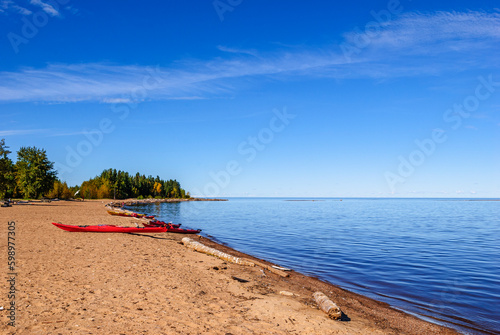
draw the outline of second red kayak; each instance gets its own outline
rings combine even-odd
[[[201,229],[188,229],[169,227],[168,226],[164,228],[168,229],[165,231],[172,233],[193,234],[197,234],[201,232]]]
[[[151,221],[148,223],[144,223],[142,224],[146,227],[165,227],[167,228],[167,232],[177,233],[190,234],[196,234],[201,232],[201,229],[187,229],[179,228],[181,224],[173,224],[170,222],[166,222],[154,220],[155,221]]]
[[[166,222],[155,220],[153,220],[148,223],[141,223],[146,227],[162,227],[164,226],[169,227],[178,228],[182,225],[180,224],[174,224],[171,222]]]

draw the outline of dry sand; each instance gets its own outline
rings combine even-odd
[[[180,244],[182,234],[118,234],[66,232],[55,227],[51,222],[80,225],[97,224],[131,225],[134,219],[107,215],[103,201],[68,202],[61,201],[0,208],[0,253],[2,278],[0,296],[0,306],[5,307],[0,313],[0,333],[5,334],[255,334],[456,334],[452,330],[429,323],[391,308],[386,304],[349,292],[315,279],[293,272],[287,279],[260,268],[227,263],[217,258],[193,251]],[[9,221],[15,221],[16,274],[15,293],[16,313],[15,327],[8,326],[9,284],[7,280],[7,229]],[[343,321],[330,320],[314,303],[312,294],[319,290],[329,296],[345,313]],[[238,256],[243,255],[207,239],[190,235],[200,242]],[[294,296],[281,296],[280,291],[293,292]],[[234,280],[232,276],[248,280],[244,283]]]

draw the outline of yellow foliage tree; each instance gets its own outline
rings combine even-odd
[[[158,182],[155,182],[154,185],[154,192],[155,196],[161,194],[161,192],[162,184]]]
[[[111,192],[109,187],[107,183],[105,183],[100,186],[97,192],[97,198],[101,199],[110,198],[111,198]]]

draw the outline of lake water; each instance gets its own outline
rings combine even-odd
[[[295,199],[273,198],[231,198],[223,202],[189,202],[154,204],[135,206],[134,211],[156,214],[159,219],[181,223],[186,227],[203,229],[203,234],[238,250],[322,279],[349,290],[386,302],[395,307],[432,321],[454,327],[464,334],[500,334],[500,202],[457,199],[318,199],[314,201],[288,201]]]

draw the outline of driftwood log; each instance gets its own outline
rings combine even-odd
[[[287,277],[290,275],[283,271],[276,269],[271,266],[255,260],[251,260],[246,258],[242,258],[236,257],[213,248],[206,246],[199,242],[187,237],[182,238],[182,243],[186,246],[199,252],[205,253],[233,263],[250,266],[258,266],[263,268],[282,277]]]
[[[324,294],[323,293],[318,291],[313,294],[313,296],[316,302],[322,311],[323,311],[327,314],[329,318],[337,320],[341,318],[342,313],[339,307],[333,302]]]
[[[279,294],[281,295],[293,297],[291,296],[299,296],[291,292],[285,291],[280,291]]]
[[[193,249],[196,251],[208,254],[233,263],[250,266],[256,265],[248,260],[236,257],[218,250],[204,245],[202,243],[195,241],[187,237],[182,238],[182,243],[189,248]]]

